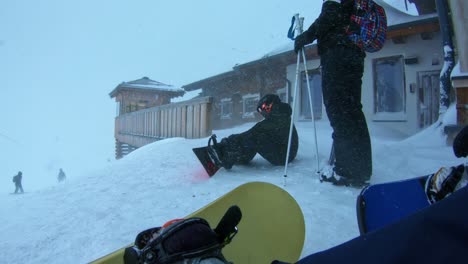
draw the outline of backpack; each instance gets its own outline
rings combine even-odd
[[[387,21],[385,10],[379,5],[372,0],[354,0],[354,12],[350,18],[350,24],[346,28],[346,32],[350,40],[358,46],[367,52],[377,52],[382,48],[386,39]]]
[[[230,242],[231,237],[226,240],[220,240],[220,236],[210,227],[208,222],[201,218],[194,217],[186,219],[178,219],[171,221],[160,227],[151,228],[141,232],[137,236],[135,240],[134,246],[126,248],[124,254],[124,264],[131,264],[144,263],[163,264],[219,264],[232,263],[227,261],[221,253],[221,249]]]

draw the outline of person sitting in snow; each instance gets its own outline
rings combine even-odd
[[[18,174],[13,177],[13,181],[15,184],[15,190],[14,192],[15,194],[19,192],[17,191],[20,191],[20,193],[24,193],[24,191],[22,185],[22,172],[20,171],[19,170]]]
[[[234,134],[222,139],[218,144],[216,140],[216,135],[211,136],[214,142],[214,144],[208,148],[216,164],[230,170],[233,165],[246,164],[252,160],[257,153],[274,165],[285,165],[288,144],[292,110],[289,104],[282,102],[278,96],[274,94],[267,94],[260,99],[257,106],[257,110],[264,118],[263,120],[254,125],[251,129],[239,134]],[[298,148],[298,135],[295,127],[293,125],[293,131],[288,162],[290,162],[295,159]]]

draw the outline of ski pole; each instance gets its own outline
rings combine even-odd
[[[299,76],[300,56],[297,56],[296,75],[296,79],[294,88],[293,93],[293,102],[291,118],[290,127],[289,131],[288,144],[286,156],[284,172],[284,185],[286,185],[287,172],[288,168],[288,164],[290,152],[292,137],[294,125],[294,117],[296,105],[297,92],[298,80]]]
[[[304,68],[306,79],[307,89],[309,97],[309,101],[311,113],[311,116],[313,123],[314,134],[316,151],[317,171],[318,173],[319,169],[319,160],[318,145],[317,134],[315,117],[314,112],[314,106],[312,98],[312,91],[310,88],[310,84],[308,72],[306,62],[307,64],[304,48],[302,48],[301,51],[303,59]]]
[[[300,58],[299,53],[297,57],[296,70],[296,76],[295,83],[293,91],[293,102],[291,118],[289,133],[285,164],[283,179],[284,179],[284,185],[286,185],[287,174],[289,157],[290,156],[290,152],[292,137],[294,125],[294,118],[296,109],[297,89],[300,71],[299,66],[300,68]],[[297,19],[297,23],[295,29],[298,34],[302,34],[302,23],[303,19],[299,17],[299,14],[295,14],[292,19],[291,26],[288,31],[288,37],[294,41],[293,25]]]

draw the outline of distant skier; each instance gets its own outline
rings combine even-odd
[[[66,176],[63,170],[61,169],[63,168],[60,168],[58,176],[58,181],[61,182],[65,180],[66,178]]]
[[[20,171],[19,170],[18,174],[13,177],[13,181],[15,184],[15,194],[19,192],[17,191],[20,191],[20,193],[24,193],[24,191],[22,185],[22,172]]]
[[[227,169],[231,169],[233,165],[244,164],[250,162],[257,153],[274,165],[284,165],[286,158],[291,118],[292,110],[289,104],[281,102],[280,98],[274,94],[267,94],[260,99],[257,106],[257,110],[264,118],[263,120],[254,125],[251,129],[239,134],[233,134],[212,145],[209,150],[215,157],[215,163]],[[298,135],[294,126],[289,157],[287,162],[291,162],[296,156],[298,148]],[[216,135],[211,136],[215,141]]]

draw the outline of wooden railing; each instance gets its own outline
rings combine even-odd
[[[137,148],[161,139],[174,137],[195,138],[200,138],[209,136],[212,132],[211,117],[212,101],[212,97],[203,97],[187,101],[149,108],[121,115],[115,118],[115,137],[117,142],[130,145]]]

